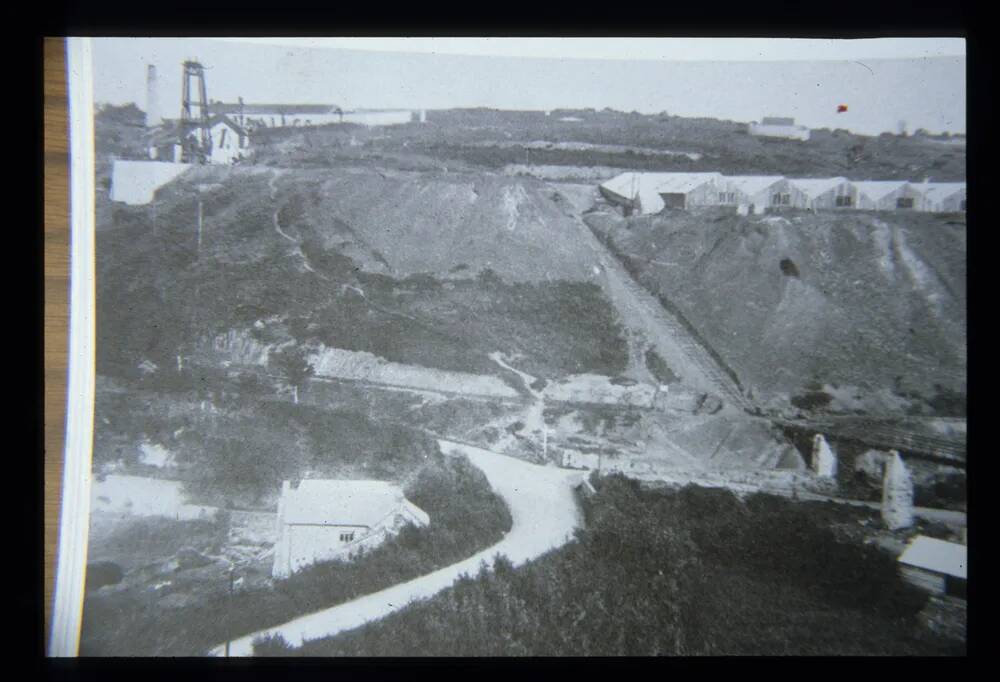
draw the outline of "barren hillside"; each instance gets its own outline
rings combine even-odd
[[[966,388],[966,229],[964,217],[857,213],[819,215],[802,213],[761,217],[740,217],[734,214],[673,212],[665,215],[627,220],[596,212],[586,219],[624,259],[629,268],[647,288],[673,303],[755,392],[766,399],[782,394],[826,400],[820,392],[833,397],[833,406],[842,409],[916,409],[905,398],[923,397],[925,411],[950,413],[960,408],[947,397]]]

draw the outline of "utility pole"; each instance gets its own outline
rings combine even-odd
[[[235,566],[230,565],[229,572],[229,586],[228,607],[227,611],[229,616],[227,624],[232,625],[232,618],[233,612],[232,606],[234,587],[234,572]],[[230,655],[230,643],[229,636],[227,633],[227,638],[225,646],[225,656],[227,659]]]
[[[199,197],[197,208],[197,251],[200,257],[202,242],[203,214],[203,202]]]

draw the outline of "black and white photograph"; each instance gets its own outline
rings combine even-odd
[[[72,335],[92,356],[71,355],[70,419],[52,655],[91,657],[957,656],[966,655],[967,523],[966,51],[962,38],[783,39],[695,38],[169,38],[69,38],[73,172],[84,171],[91,201],[73,203],[73,237],[91,246],[89,290],[74,290]]]

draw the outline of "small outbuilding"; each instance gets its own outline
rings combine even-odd
[[[911,541],[898,560],[901,576],[908,582],[933,594],[944,594],[965,598],[967,586],[967,547],[962,544],[954,543],[920,535]]]
[[[428,514],[406,499],[401,488],[389,482],[370,480],[313,480],[302,480],[295,488],[288,480],[283,483],[277,516],[278,532],[272,575],[276,578],[284,578],[301,569],[319,561],[351,559],[362,550],[377,546],[409,524],[419,527],[427,526],[430,521]]]
[[[658,213],[667,207],[684,209],[699,206],[715,205],[723,176],[717,172],[688,173],[678,172],[651,173],[625,172],[603,183],[598,187],[603,197],[612,204],[622,207],[626,215],[638,214],[642,215]]]

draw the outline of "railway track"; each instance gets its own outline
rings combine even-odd
[[[756,406],[743,392],[734,377],[721,367],[718,361],[684,323],[657,298],[634,279],[611,249],[601,243],[601,239],[584,225],[594,241],[594,248],[605,271],[607,288],[617,306],[630,306],[636,309],[649,327],[653,327],[655,332],[650,335],[653,346],[663,355],[673,370],[687,383],[699,389],[713,394],[727,402],[744,410],[751,410]]]
[[[935,436],[913,426],[897,420],[870,418],[847,418],[823,420],[775,420],[776,423],[789,427],[817,432],[836,438],[853,441],[880,448],[896,449],[908,454],[928,457],[963,465],[966,461],[966,442],[964,438],[958,437]]]

